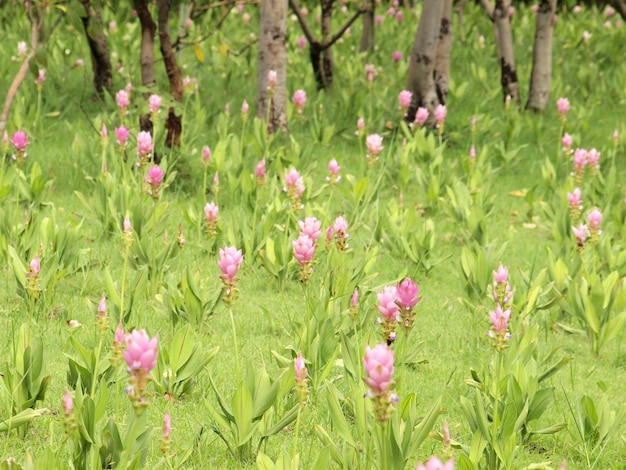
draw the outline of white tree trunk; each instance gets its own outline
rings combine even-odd
[[[287,66],[286,39],[288,0],[261,0],[261,15],[258,56],[258,65],[257,116],[264,119],[268,118],[267,127],[269,133],[275,133],[278,129],[287,130],[287,123],[286,104],[287,100],[286,81]],[[268,89],[268,73],[272,70],[277,72],[277,84],[271,95]]]
[[[520,101],[514,54],[512,31],[508,12],[511,4],[511,0],[496,0],[494,12],[494,27],[497,32],[496,37],[498,47],[501,70],[501,83],[503,91],[503,95],[505,99],[509,96],[518,106]]]
[[[440,103],[436,91],[434,76],[435,59],[444,1],[438,0],[424,0],[418,28],[410,58],[407,85],[407,89],[413,93],[411,104],[408,109],[406,119],[412,121],[419,106],[429,109],[429,119],[433,122],[433,113],[436,106]]]
[[[452,42],[452,6],[453,0],[443,0],[443,9],[441,17],[438,41],[436,53],[434,77],[437,95],[441,104],[445,104],[449,88],[450,57]]]
[[[552,64],[553,17],[555,12],[557,0],[541,0],[537,14],[537,21],[535,39],[533,54],[533,63],[528,100],[526,104],[526,108],[536,111],[542,111],[549,105]]]

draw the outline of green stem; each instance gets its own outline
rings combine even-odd
[[[300,420],[301,412],[303,407],[302,403],[298,409],[298,412],[296,420],[295,436],[293,454],[292,459],[292,463],[296,462],[298,445],[299,434],[300,424]]]
[[[231,323],[232,328],[235,351],[236,367],[237,377],[241,377],[240,376],[239,355],[238,350],[237,338],[235,324],[231,306],[229,306],[229,312]]]
[[[124,263],[123,267],[122,280],[120,302],[120,314],[119,321],[123,326],[125,313],[124,307],[125,309],[125,289],[127,270],[129,250],[129,246],[126,245],[124,249]]]
[[[498,468],[497,457],[494,446],[497,442],[498,438],[498,432],[499,426],[498,419],[500,392],[501,370],[502,372],[503,353],[497,351],[496,366],[494,380],[495,384],[494,397],[493,415],[490,456],[490,468],[494,469]]]
[[[98,374],[98,368],[100,357],[103,340],[103,336],[100,335],[98,346],[96,352],[94,364],[94,368],[92,372],[92,376],[91,391],[90,396],[95,399],[95,394],[97,378]]]

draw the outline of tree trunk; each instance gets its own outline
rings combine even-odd
[[[170,86],[170,92],[174,100],[182,103],[183,92],[181,72],[177,64],[175,55],[171,41],[168,23],[172,0],[157,0],[158,12],[158,28],[160,43],[160,48],[163,58]],[[165,144],[167,147],[180,146],[180,139],[182,131],[182,116],[176,114],[173,107],[168,108],[168,115],[165,124],[167,130],[167,134]]]
[[[100,4],[97,1],[93,6],[90,0],[80,0],[85,10],[86,16],[81,17],[90,51],[92,66],[94,77],[93,81],[95,92],[101,95],[105,89],[110,91],[113,85],[112,72],[109,50],[104,30]]]
[[[367,0],[368,8],[363,17],[363,27],[360,45],[360,52],[374,53],[375,37],[375,8],[376,4],[375,0]]]
[[[332,32],[332,12],[334,0],[321,0],[321,21],[322,43],[328,43]],[[334,67],[334,63],[332,47],[327,47],[323,49],[321,59],[321,66],[325,81],[325,88],[331,87],[333,82]]]
[[[609,0],[608,3],[619,13],[622,18],[622,19],[626,21],[626,0]]]
[[[440,103],[445,105],[449,87],[450,58],[452,42],[452,6],[453,0],[443,0],[443,9],[441,17],[438,41],[435,61],[434,78],[438,99]]]
[[[437,95],[434,78],[435,59],[442,13],[444,3],[440,0],[424,0],[418,28],[410,58],[407,85],[407,90],[412,91],[412,99],[405,118],[408,122],[413,122],[418,107],[426,107],[429,111],[429,123],[434,122],[434,111],[436,107],[440,103]]]
[[[141,39],[140,58],[142,86],[147,88],[151,88],[156,85],[156,80],[154,70],[154,39],[157,27],[150,13],[146,0],[134,0],[134,4],[137,15],[140,21],[142,33]],[[140,116],[140,130],[148,132],[154,136],[153,129],[153,124],[151,120],[151,114],[148,111]],[[144,97],[149,97],[150,91],[144,92]]]
[[[557,0],[541,0],[537,14],[537,21],[535,39],[533,54],[533,63],[528,100],[525,108],[535,111],[542,111],[548,106],[550,95],[551,76],[553,25],[553,16],[555,12]]]
[[[286,105],[287,101],[286,80],[287,64],[286,41],[288,0],[263,0],[261,3],[258,60],[257,117],[267,119],[267,127],[268,133],[275,133],[278,129],[287,131],[287,122]],[[277,83],[273,91],[268,90],[268,73],[273,70],[277,75]]]
[[[503,93],[504,100],[508,97],[519,106],[520,101],[518,85],[518,80],[516,72],[512,32],[508,11],[511,3],[510,0],[496,0],[494,11],[494,25],[497,32],[496,37],[499,54],[499,60],[501,68],[501,82]]]

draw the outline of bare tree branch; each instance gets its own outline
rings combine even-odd
[[[295,0],[289,0],[289,3],[301,26],[305,36],[310,44],[316,43],[320,42],[314,37],[313,33],[305,19],[301,14],[299,5],[297,4]]]
[[[487,14],[490,20],[493,22],[495,21],[494,13],[495,9],[494,4],[493,6],[489,0],[480,0],[481,6],[483,7]]]
[[[321,44],[321,50],[324,50],[332,46],[345,32],[360,15],[368,11],[368,7],[360,7],[355,13],[328,41]]]

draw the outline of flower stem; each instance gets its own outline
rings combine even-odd
[[[240,377],[240,372],[239,359],[238,348],[236,331],[233,314],[232,311],[232,307],[229,306],[229,312],[231,323],[232,328],[233,336],[235,351],[236,367],[237,377]]]

